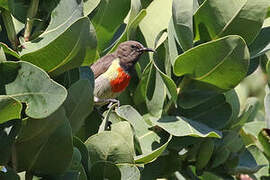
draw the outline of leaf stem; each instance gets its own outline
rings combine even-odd
[[[104,131],[106,131],[109,125],[109,117],[112,111],[118,104],[116,103],[112,105],[111,106],[108,111],[99,128],[98,133]]]
[[[1,12],[4,24],[7,32],[8,38],[11,43],[12,48],[13,50],[17,50],[18,44],[19,46],[19,40],[18,42],[17,35],[15,29],[14,23],[13,22],[12,17],[10,12],[4,9],[2,9]]]
[[[31,0],[30,6],[27,13],[26,22],[24,37],[24,38],[26,42],[29,41],[33,25],[33,18],[36,16],[38,8],[39,2],[39,0]]]

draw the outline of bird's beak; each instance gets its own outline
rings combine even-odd
[[[154,52],[156,51],[150,48],[142,47],[144,48],[142,48],[138,51],[143,52]]]

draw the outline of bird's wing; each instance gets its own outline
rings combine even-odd
[[[92,65],[91,64],[91,68],[94,74],[95,79],[105,72],[106,72],[108,68],[109,68],[112,63],[112,61],[116,59],[116,55],[113,53],[111,54],[109,54],[101,58],[96,62]]]

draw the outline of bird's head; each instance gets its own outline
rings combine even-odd
[[[120,65],[126,69],[126,70],[130,70],[136,63],[139,59],[140,55],[141,55],[145,52],[154,52],[154,50],[153,49],[144,47],[142,44],[136,41],[127,41],[120,44],[117,49],[116,52],[117,55],[120,60]]]

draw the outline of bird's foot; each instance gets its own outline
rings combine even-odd
[[[106,107],[109,109],[113,106],[113,104],[117,103],[117,106],[119,109],[120,105],[120,101],[116,99],[100,99],[94,96],[94,101],[95,105],[101,105],[101,106],[109,103],[110,104]]]
[[[117,108],[121,107],[120,106],[120,101],[116,99],[108,99],[107,98],[108,102],[110,102],[108,106],[106,106],[110,109],[115,103],[117,104]]]

